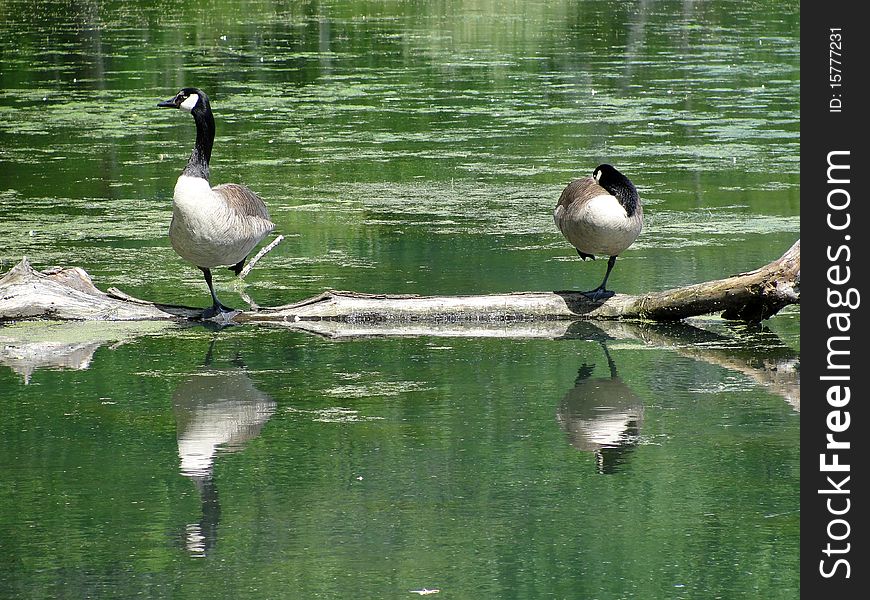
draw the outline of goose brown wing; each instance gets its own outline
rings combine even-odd
[[[257,194],[245,186],[238,184],[228,183],[219,185],[213,188],[213,192],[223,198],[231,210],[241,215],[247,216],[258,217],[268,221],[270,220],[269,214],[264,202]]]
[[[554,210],[554,221],[560,231],[564,232],[563,223],[570,211],[575,211],[581,206],[593,198],[603,195],[609,195],[609,192],[599,185],[593,177],[584,177],[573,181],[564,189]]]

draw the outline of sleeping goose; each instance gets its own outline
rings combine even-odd
[[[604,280],[596,289],[581,293],[595,301],[603,300],[610,297],[615,293],[606,289],[606,283],[615,264],[617,256],[633,243],[642,229],[643,215],[642,204],[635,187],[629,179],[609,164],[601,164],[594,171],[592,176],[574,180],[563,191],[554,212],[554,221],[560,231],[576,249],[582,259],[594,259],[596,255],[609,255],[609,259]]]
[[[182,258],[196,266],[202,271],[212,298],[213,305],[204,311],[202,317],[208,319],[233,310],[220,302],[213,286],[211,268],[226,266],[238,275],[252,250],[276,226],[271,222],[264,201],[246,186],[230,183],[211,187],[209,180],[209,165],[215,134],[215,124],[208,96],[198,88],[183,88],[174,98],[158,103],[158,107],[183,109],[192,115],[197,129],[196,141],[190,157],[175,186],[173,200],[173,214],[169,230],[169,235],[172,247]]]

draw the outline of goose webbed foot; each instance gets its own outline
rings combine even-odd
[[[240,262],[227,268],[237,276],[239,276],[244,267],[246,259],[242,259]]]
[[[615,295],[615,291],[606,290],[603,286],[599,286],[593,290],[580,292],[582,295],[595,302],[600,302],[609,298]]]
[[[239,311],[226,306],[221,303],[216,303],[202,312],[201,317],[202,320],[230,320],[234,315],[239,313]]]
[[[616,261],[616,255],[609,257],[607,269],[604,279],[598,287],[592,290],[579,293],[596,302],[601,302],[613,296],[615,292],[606,289],[606,284]]]
[[[203,320],[212,320],[224,322],[229,322],[236,313],[240,312],[225,305],[219,300],[214,289],[210,269],[202,267],[199,267],[203,273],[213,301],[213,305],[209,308],[203,311],[201,318]]]

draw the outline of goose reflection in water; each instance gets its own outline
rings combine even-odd
[[[250,378],[240,369],[208,369],[191,376],[179,385],[173,396],[173,404],[177,427],[177,440],[181,474],[194,482],[201,498],[202,518],[198,523],[188,525],[186,529],[186,547],[192,556],[205,556],[215,543],[220,515],[220,506],[213,473],[216,455],[240,450],[246,442],[256,437],[275,411],[276,402],[256,388]]]
[[[644,409],[642,400],[618,377],[616,366],[605,345],[601,343],[609,368],[610,377],[593,377],[594,365],[584,363],[580,368],[573,388],[567,392],[560,404],[557,413],[557,420],[572,446],[582,451],[595,453],[598,473],[609,474],[617,472],[638,443],[643,421]]]

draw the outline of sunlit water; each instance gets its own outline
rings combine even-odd
[[[165,325],[5,324],[0,334],[0,597],[135,597],[399,598],[434,589],[444,598],[794,598],[798,591],[799,310],[791,308],[758,329],[704,317],[680,326],[576,325],[539,339],[439,336],[327,339],[279,328],[237,327],[221,331]],[[4,272],[26,254],[38,268],[59,264],[85,267],[97,285],[164,302],[202,306],[209,300],[199,272],[174,255],[166,237],[172,188],[193,143],[190,117],[154,106],[187,84],[209,91],[218,125],[211,181],[243,181],[263,196],[284,239],[240,286],[225,271],[215,275],[222,300],[243,307],[242,291],[264,306],[290,302],[333,288],[373,292],[451,294],[594,287],[604,274],[604,261],[582,263],[552,224],[552,209],[565,183],[607,160],[633,178],[645,203],[645,231],[618,261],[609,285],[635,294],[747,271],[780,256],[799,236],[799,51],[797,2],[625,3],[609,2],[282,3],[116,3],[102,6],[11,2],[0,5],[0,262]]]

